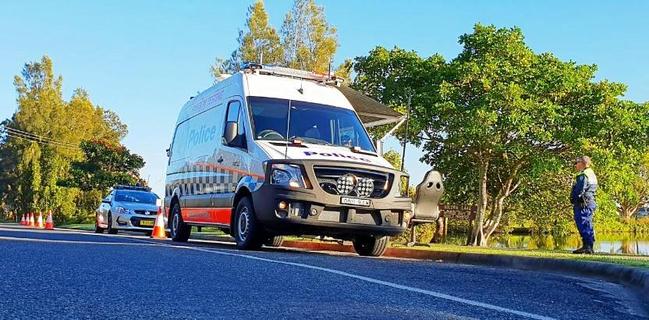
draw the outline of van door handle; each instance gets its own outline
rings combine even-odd
[[[217,160],[218,163],[222,163],[223,162],[223,158],[221,155]]]

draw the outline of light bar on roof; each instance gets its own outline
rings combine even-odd
[[[295,69],[283,67],[262,65],[256,64],[251,64],[244,66],[244,68],[260,74],[264,74],[288,77],[300,79],[311,80],[322,82],[330,84],[340,85],[343,79],[338,79],[332,74],[322,74],[309,71]]]

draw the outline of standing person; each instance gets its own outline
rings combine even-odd
[[[572,252],[578,254],[584,253],[589,254],[593,254],[593,247],[595,240],[593,225],[593,215],[596,209],[596,202],[595,195],[598,185],[597,178],[591,166],[591,159],[587,156],[583,156],[576,159],[574,164],[575,168],[578,172],[575,183],[573,186],[571,194],[571,202],[573,205],[574,219],[582,240],[582,247]]]

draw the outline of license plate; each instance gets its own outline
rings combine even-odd
[[[154,221],[152,220],[140,220],[140,221],[139,225],[142,226],[152,226],[154,225]]]
[[[369,199],[350,198],[348,197],[341,197],[341,204],[360,206],[366,207],[370,206],[371,202]]]

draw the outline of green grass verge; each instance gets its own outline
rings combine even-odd
[[[409,248],[419,250],[425,250],[442,252],[465,253],[518,256],[525,257],[563,259],[570,260],[587,261],[611,263],[627,266],[645,268],[649,269],[649,257],[645,256],[640,256],[616,254],[607,254],[577,255],[567,251],[530,250],[520,249],[510,249],[488,248],[475,247],[440,244],[432,244],[429,246],[420,246],[408,247],[402,244],[393,244],[392,247],[399,248]]]
[[[91,231],[95,230],[94,229],[94,224],[67,224],[63,225],[55,226],[58,228],[62,228],[78,230]]]

